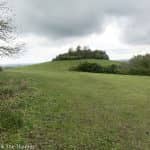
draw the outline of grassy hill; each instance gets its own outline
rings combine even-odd
[[[107,74],[85,73],[68,71],[69,68],[78,64],[84,60],[76,61],[64,61],[50,62],[42,64],[6,70],[0,74],[0,123],[0,144],[32,144],[38,149],[46,150],[51,149],[89,150],[108,150],[112,149],[119,150],[150,150],[150,120],[149,116],[150,112],[150,78],[146,76],[137,76],[117,75]],[[119,62],[108,61],[104,60],[88,60],[88,61],[100,63],[102,65],[118,64]]]

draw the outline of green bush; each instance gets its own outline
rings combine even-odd
[[[104,72],[107,73],[116,73],[114,74],[119,73],[119,66],[114,64],[111,65],[107,67],[104,67]]]
[[[102,66],[98,64],[94,63],[90,63],[86,62],[84,63],[82,63],[78,65],[78,66],[74,69],[78,71],[89,72],[96,72],[94,73],[103,72],[104,71]]]
[[[78,65],[78,66],[73,68],[73,70],[86,72],[101,73],[118,73],[118,66],[113,64],[109,66],[105,67],[102,66],[96,63],[92,63],[87,62],[83,63],[82,63]]]

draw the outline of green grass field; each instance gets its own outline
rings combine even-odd
[[[74,66],[83,61],[84,60],[79,61],[66,61],[50,62],[42,64],[5,70],[6,71],[0,73],[0,144],[9,144],[13,145],[18,144],[30,144],[34,145],[36,150],[40,149],[45,150],[116,150],[150,150],[150,77],[146,76],[133,76],[106,74],[86,73],[67,71],[70,67]],[[117,64],[118,62],[98,60],[89,60],[92,62],[96,62],[104,65],[108,65],[113,63]]]

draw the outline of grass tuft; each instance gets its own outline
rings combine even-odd
[[[7,100],[13,98],[21,93],[21,91],[27,90],[28,86],[28,82],[25,80],[15,81],[17,80],[10,80],[8,81],[0,81],[1,85],[0,90],[0,100]]]
[[[1,130],[7,131],[8,130],[16,130],[21,128],[22,126],[23,128],[23,118],[21,113],[16,111],[15,112],[10,110],[4,110],[0,112],[0,126]]]

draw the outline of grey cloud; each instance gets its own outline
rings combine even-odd
[[[123,33],[125,41],[132,44],[150,44],[150,20],[149,16],[150,10],[150,2],[147,0],[128,0],[124,1],[120,0],[42,0],[44,1],[38,0],[14,0],[12,3],[16,11],[16,19],[18,24],[22,26],[22,31],[26,33],[33,33],[56,38],[64,38],[74,36],[80,36],[89,34],[95,32],[102,32],[105,24],[105,17],[110,18],[108,17],[115,16],[116,21],[122,17],[128,18],[128,22],[123,22],[127,25],[123,25]]]

